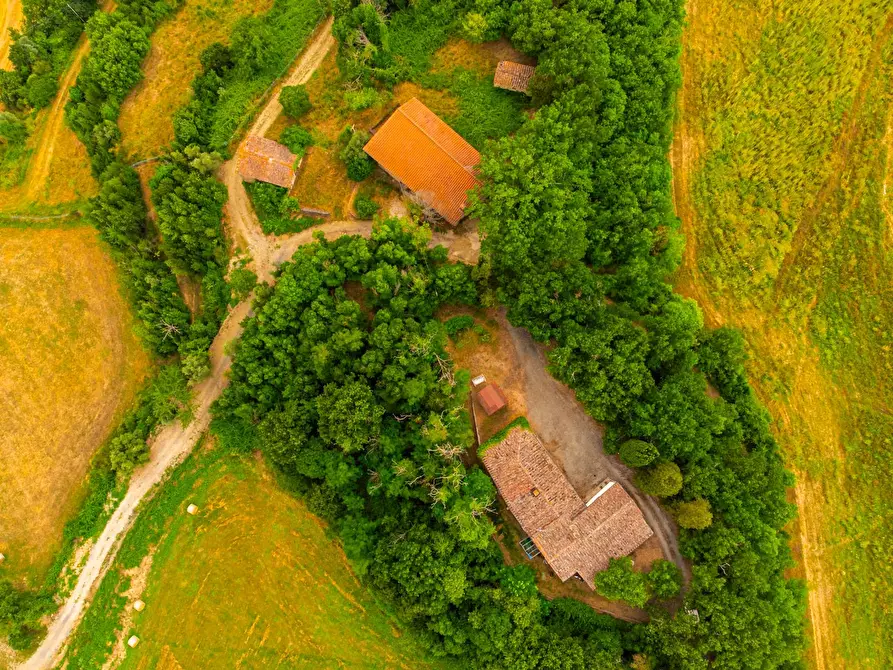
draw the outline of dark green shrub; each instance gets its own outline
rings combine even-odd
[[[674,495],[680,491],[682,486],[682,476],[679,466],[672,462],[664,462],[638,472],[635,477],[635,484],[642,492],[659,497],[666,497]]]
[[[471,328],[474,326],[474,318],[468,315],[460,315],[448,319],[444,324],[445,330],[451,339],[456,339],[462,332]]]
[[[361,193],[357,195],[354,201],[354,207],[358,216],[362,219],[370,219],[379,211],[380,205],[373,200],[368,195]]]
[[[659,455],[657,448],[651,444],[638,439],[631,439],[623,443],[620,448],[619,454],[621,459],[627,466],[634,467],[643,467],[651,464]]]
[[[26,96],[29,104],[36,109],[40,109],[49,105],[56,96],[58,89],[57,77],[52,73],[48,73],[41,75],[31,75],[28,79],[26,87]]]
[[[611,559],[608,569],[596,574],[595,579],[598,592],[605,597],[612,600],[621,600],[635,607],[643,607],[649,598],[647,583],[645,575],[634,571],[632,559],[628,556],[618,559]]]
[[[294,86],[284,86],[279,95],[279,100],[282,105],[284,113],[292,119],[298,119],[308,112],[312,106],[307,92],[303,85],[298,85]]]
[[[363,148],[371,137],[370,132],[348,128],[341,134],[339,140],[346,142],[340,154],[340,158],[346,165],[348,177],[354,181],[362,181],[371,175],[375,166],[374,162],[365,152]]]
[[[672,562],[662,559],[658,559],[652,564],[651,569],[646,575],[647,581],[653,595],[659,599],[666,600],[676,597],[679,593],[682,585],[682,574],[679,568]]]
[[[308,148],[314,144],[313,138],[310,132],[298,125],[291,125],[283,130],[280,136],[280,141],[293,153],[299,157],[303,156]]]

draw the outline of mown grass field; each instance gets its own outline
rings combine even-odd
[[[0,228],[0,417],[0,552],[8,556],[2,567],[3,575],[35,585],[41,583],[61,543],[63,526],[79,504],[90,457],[112,429],[121,413],[131,404],[141,382],[149,370],[149,360],[132,331],[132,318],[126,302],[119,292],[117,270],[91,228],[84,226],[55,229]]]
[[[189,459],[144,509],[76,635],[67,668],[99,668],[111,653],[116,656],[124,669],[173,668],[428,668],[444,666],[427,663],[411,636],[402,634],[394,621],[356,580],[340,547],[327,534],[325,526],[275,480],[263,463],[252,457],[241,457],[205,450]],[[134,613],[127,604],[139,596],[148,604],[142,613]],[[123,640],[133,634],[141,638],[138,648],[124,650]],[[195,517],[184,512],[189,502],[200,506]]]
[[[800,517],[792,532],[802,575],[808,579],[813,668],[870,668],[893,667],[893,630],[886,619],[893,596],[893,487],[886,472],[893,449],[893,295],[891,291],[893,226],[889,188],[893,130],[893,12],[887,4],[868,0],[828,3],[806,0],[737,5],[711,0],[689,4],[683,56],[684,83],[673,153],[675,200],[687,237],[686,258],[677,282],[680,290],[698,299],[712,324],[728,323],[743,329],[752,354],[750,376],[774,417],[785,455],[799,477],[795,491]]]
[[[150,52],[143,64],[144,79],[135,87],[122,104],[119,125],[122,130],[122,148],[135,158],[145,158],[157,155],[174,140],[173,112],[186,104],[191,94],[190,84],[201,69],[199,58],[202,51],[214,42],[228,43],[233,26],[242,17],[262,14],[272,8],[273,0],[185,0],[176,13],[161,24],[152,36]]]

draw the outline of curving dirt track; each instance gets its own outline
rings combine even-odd
[[[193,390],[194,413],[192,421],[185,427],[178,423],[170,424],[160,431],[151,442],[150,461],[135,471],[126,494],[91,550],[73,590],[51,623],[46,637],[35,653],[21,666],[19,670],[42,670],[52,667],[60,660],[69,637],[78,624],[98,585],[108,569],[125,535],[133,523],[144,499],[164,478],[167,471],[188,455],[210,423],[210,407],[229,382],[226,375],[230,367],[229,345],[241,336],[243,319],[250,313],[250,298],[238,305],[229,313],[211,347],[211,374]],[[259,278],[272,282],[275,267],[291,257],[297,248],[312,241],[313,233],[321,229],[329,237],[351,234],[370,235],[372,223],[360,221],[339,221],[326,223],[286,238],[271,238],[262,233],[232,160],[222,168],[229,192],[227,215],[233,231],[239,234],[254,259]],[[333,43],[330,33],[331,19],[323,27],[298,63],[287,81],[306,81]],[[476,261],[478,246],[475,233],[471,232],[464,235],[448,234],[435,235],[432,244],[442,243],[457,247],[457,256]],[[282,109],[275,96],[260,114],[253,130],[271,122],[269,109]]]
[[[260,281],[271,281],[273,266],[270,254],[273,237],[264,236],[238,172],[237,157],[245,141],[252,136],[263,136],[282,111],[278,96],[282,86],[306,83],[328,53],[335,44],[335,40],[331,33],[332,20],[331,16],[320,26],[311,42],[290,72],[275,89],[269,101],[258,115],[231,159],[221,166],[220,176],[228,191],[228,199],[225,209],[226,220],[236,244],[246,249],[253,259],[254,269]]]

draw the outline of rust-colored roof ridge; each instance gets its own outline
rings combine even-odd
[[[399,112],[445,154],[465,171],[467,172],[477,181],[477,177],[469,166],[465,165],[456,158],[451,151],[444,147],[442,143],[438,142],[434,137],[413,118],[405,112],[404,106],[413,102],[417,103],[427,112],[431,114],[460,138],[467,143],[467,141],[460,135],[448,124],[437,116],[426,106],[417,97],[413,97],[399,107],[397,111]]]

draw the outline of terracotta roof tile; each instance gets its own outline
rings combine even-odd
[[[518,92],[527,93],[530,81],[535,71],[534,66],[527,65],[510,61],[501,61],[497,66],[494,76],[494,86],[496,87]]]
[[[479,183],[474,172],[480,160],[480,154],[457,133],[414,97],[399,107],[381,126],[363,149],[388,173],[420,197],[449,223],[454,226],[464,217],[468,191]]]
[[[488,448],[481,458],[509,509],[540,550],[544,558],[563,582],[577,573],[590,587],[594,588],[594,574],[608,567],[609,558],[627,556],[653,534],[635,503],[619,483],[607,482],[587,505],[578,495],[537,437],[532,432],[516,427],[499,443]]]
[[[477,393],[477,398],[488,417],[506,406],[507,402],[502,390],[495,384],[490,383]]]
[[[239,148],[239,172],[243,180],[248,181],[258,180],[290,189],[294,183],[296,175],[294,168],[296,157],[288,148],[274,141],[262,137],[252,136]]]

